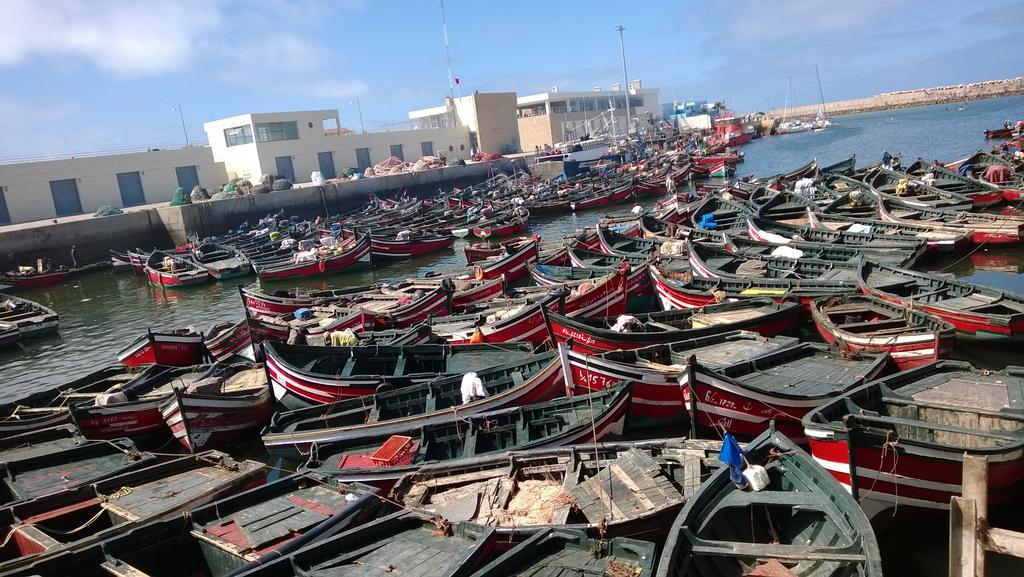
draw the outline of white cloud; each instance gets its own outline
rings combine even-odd
[[[0,68],[40,61],[63,67],[86,63],[108,73],[123,76],[154,75],[186,71],[233,85],[255,86],[280,93],[316,95],[301,91],[317,86],[324,97],[344,97],[364,93],[368,86],[356,78],[340,79],[330,77],[331,63],[339,59],[316,40],[321,23],[326,21],[326,5],[309,0],[266,0],[256,3],[227,0],[163,0],[159,2],[129,0],[4,0],[4,31],[0,35]],[[362,9],[362,0],[345,0],[329,6],[346,10]]]
[[[106,0],[102,2],[91,2],[84,0],[7,0],[4,4],[4,30],[0,37],[0,65],[9,66],[21,64],[34,58],[52,59],[59,62],[68,59],[88,62],[103,70],[122,75],[150,74],[182,69],[193,59],[197,40],[215,30],[221,21],[220,13],[209,4],[200,1],[186,0],[180,3],[160,2],[135,2],[128,0]]]

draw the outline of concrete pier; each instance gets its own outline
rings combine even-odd
[[[1024,77],[967,84],[908,90],[880,94],[871,97],[825,103],[825,108],[828,114],[833,116],[923,106],[946,103],[961,103],[965,101],[1004,97],[1024,94]],[[784,113],[790,118],[810,118],[816,116],[819,104],[789,107],[788,111],[781,109],[768,111],[769,116],[782,117]]]
[[[302,185],[291,190],[170,207],[165,203],[133,208],[120,215],[97,217],[83,215],[0,227],[0,270],[9,270],[13,265],[32,262],[39,257],[48,257],[56,264],[70,264],[70,248],[75,245],[78,263],[82,264],[108,258],[108,250],[145,249],[167,247],[185,242],[190,233],[202,237],[226,232],[247,221],[251,222],[282,209],[285,215],[297,215],[304,218],[348,212],[362,205],[370,194],[389,196],[404,190],[419,196],[430,196],[439,191],[480,182],[499,172],[508,174],[526,167],[525,156],[507,159],[326,184],[322,186]]]

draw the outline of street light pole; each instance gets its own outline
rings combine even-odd
[[[361,106],[358,96],[355,99],[355,104],[356,104],[360,122],[361,132],[365,134],[365,127],[363,122],[363,118],[361,110]],[[352,103],[352,101],[349,102]]]
[[[628,78],[626,64],[626,60],[624,48],[624,39],[623,34],[625,27],[619,24],[616,28],[620,36],[620,45],[622,64],[624,88],[625,93],[627,124],[626,131],[627,137],[629,133],[631,125],[631,112],[629,88]]]
[[[178,111],[180,120],[187,148],[190,147],[190,143],[184,119],[183,118],[183,114],[180,103],[176,108],[171,111]]]

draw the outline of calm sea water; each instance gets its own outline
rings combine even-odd
[[[216,322],[235,321],[243,314],[235,282],[180,290],[163,290],[150,286],[143,277],[125,273],[104,272],[81,277],[68,284],[26,292],[23,296],[54,308],[61,316],[60,336],[29,341],[0,352],[0,401],[12,399],[43,387],[52,386],[115,362],[117,351],[150,328],[170,328],[191,325],[203,331]],[[743,148],[746,160],[737,172],[765,176],[790,171],[815,158],[824,165],[856,154],[861,165],[878,160],[884,148],[910,161],[920,156],[948,160],[961,157],[988,145],[981,136],[982,130],[1024,116],[1024,97],[972,102],[966,110],[942,106],[838,117],[830,130],[760,139]],[[363,271],[297,283],[302,286],[319,288],[353,286],[402,279],[429,271],[463,265],[465,241],[459,240],[451,251]],[[943,268],[981,283],[1007,288],[1022,288],[1018,273],[1024,264],[1024,250],[983,250],[959,261],[930,263],[929,267]],[[530,231],[545,238],[557,238],[594,223],[603,213],[599,211],[534,220]],[[252,278],[241,281],[254,288],[259,282]]]

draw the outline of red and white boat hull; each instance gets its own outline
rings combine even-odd
[[[242,396],[216,395],[192,395],[178,391],[161,408],[162,417],[176,439],[192,452],[198,452],[210,449],[221,449],[229,443],[251,434],[256,434],[272,415],[274,399],[268,386],[259,391]]]
[[[857,442],[853,455],[856,466],[851,468],[849,442],[845,436],[837,436],[831,431],[810,426],[805,429],[813,458],[833,475],[848,491],[852,491],[855,477],[858,496],[867,509],[879,510],[899,506],[912,506],[937,509],[948,509],[951,497],[961,495],[964,451],[922,446],[894,438],[893,442],[880,445],[868,442]],[[1019,491],[1020,479],[1024,478],[1024,457],[1020,448],[1003,452],[985,452],[989,462],[988,484],[990,501],[994,503],[1005,501]]]
[[[499,278],[503,276],[507,282],[511,283],[528,274],[529,265],[537,262],[539,242],[533,241],[526,244],[514,252],[500,259],[489,261],[478,262],[475,269],[475,275],[478,280]]]
[[[202,334],[181,335],[158,333],[147,333],[117,354],[118,361],[126,366],[134,367],[146,364],[156,364],[181,367],[199,364],[203,361],[205,350]]]
[[[409,258],[445,249],[451,247],[454,242],[454,237],[447,236],[437,238],[402,241],[377,238],[371,238],[371,254],[374,259],[390,259]]]

